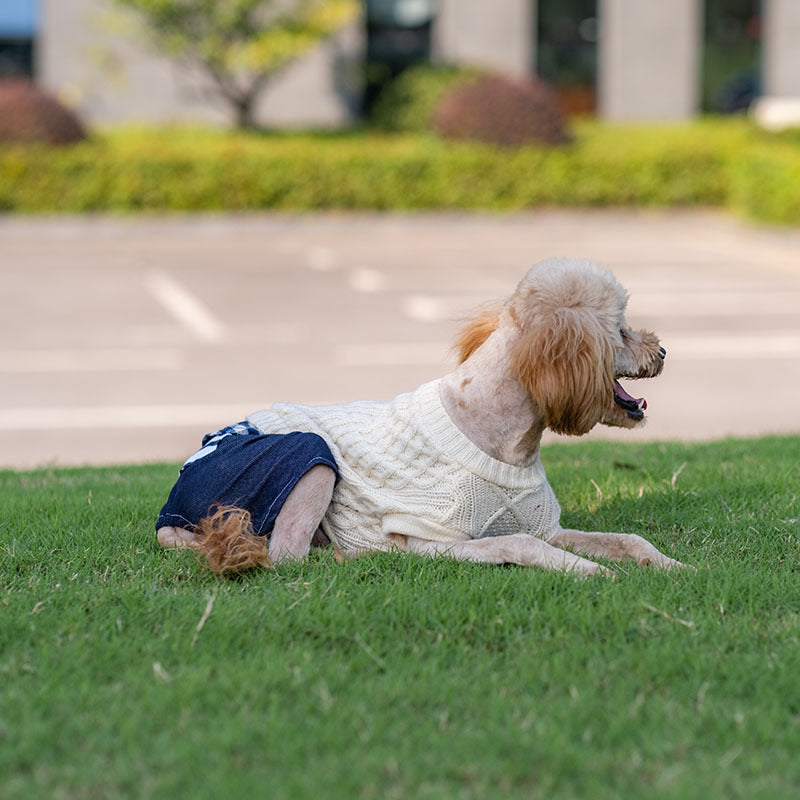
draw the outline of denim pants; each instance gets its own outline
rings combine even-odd
[[[204,436],[203,445],[184,465],[156,522],[156,528],[171,526],[191,530],[217,506],[235,506],[250,511],[254,532],[258,535],[269,535],[284,502],[298,481],[316,464],[325,464],[338,476],[335,460],[328,446],[320,436],[311,433],[263,434],[244,423]]]

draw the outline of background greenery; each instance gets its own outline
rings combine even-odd
[[[235,122],[240,127],[258,127],[253,114],[255,104],[261,92],[270,81],[296,59],[358,16],[359,4],[354,0],[241,0],[223,3],[212,0],[115,0],[116,5],[133,13],[147,33],[142,30],[139,34],[170,56],[183,59],[201,70],[210,81],[215,93],[235,111]]]
[[[620,565],[617,580],[581,580],[559,573],[376,554],[340,566],[327,555],[235,581],[219,581],[200,569],[190,553],[158,550],[152,522],[175,477],[177,465],[0,472],[0,776],[3,798],[185,797],[468,798],[794,798],[800,781],[800,498],[799,437],[696,445],[580,443],[546,447],[542,456],[569,526],[637,532],[699,570],[667,573]]]
[[[267,134],[222,132],[202,129],[130,129],[100,134],[81,144],[59,148],[37,145],[0,147],[0,211],[53,212],[168,210],[180,211],[246,209],[420,209],[443,208],[512,210],[549,206],[723,207],[756,219],[800,225],[800,135],[770,135],[753,128],[745,120],[709,118],[687,125],[615,125],[587,121],[574,124],[575,143],[564,147],[505,150],[481,144],[445,142],[425,133],[394,133],[365,130],[340,134]]]

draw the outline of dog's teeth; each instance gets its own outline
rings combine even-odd
[[[642,410],[644,406],[644,400],[642,399],[640,399],[637,404],[638,410]]]

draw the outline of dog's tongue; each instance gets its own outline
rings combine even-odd
[[[645,398],[634,398],[624,390],[620,383],[615,380],[614,385],[614,391],[615,401],[624,408],[632,411],[643,410],[647,408],[647,404]]]

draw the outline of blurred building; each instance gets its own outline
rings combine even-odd
[[[687,119],[702,111],[727,112],[745,109],[759,95],[787,103],[800,96],[800,0],[492,0],[438,0],[432,40],[432,59],[445,62],[456,61],[482,65],[516,75],[539,74],[556,86],[568,111],[595,111],[604,118],[624,120]]]
[[[77,109],[83,118],[94,123],[140,122],[153,123],[193,121],[224,124],[232,121],[231,109],[220,100],[210,82],[198,68],[184,61],[167,57],[152,46],[146,33],[133,14],[124,12],[111,0],[0,0],[0,37],[8,3],[27,7],[34,18],[32,74],[35,81],[56,93],[63,102]],[[363,33],[358,20],[295,61],[260,94],[255,117],[264,125],[278,127],[337,127],[349,124],[360,113],[362,89]],[[27,64],[20,62],[22,73]]]
[[[263,124],[278,126],[335,126],[350,124],[386,81],[413,63],[426,62],[473,64],[517,76],[537,74],[554,84],[569,112],[595,112],[604,118],[622,120],[687,119],[702,111],[728,112],[746,109],[759,96],[763,108],[788,114],[800,100],[800,0],[364,0],[364,17],[292,65],[262,96],[257,116]],[[228,121],[228,110],[217,103],[200,73],[151,49],[108,0],[0,0],[0,74],[15,70],[29,73],[92,121]]]

